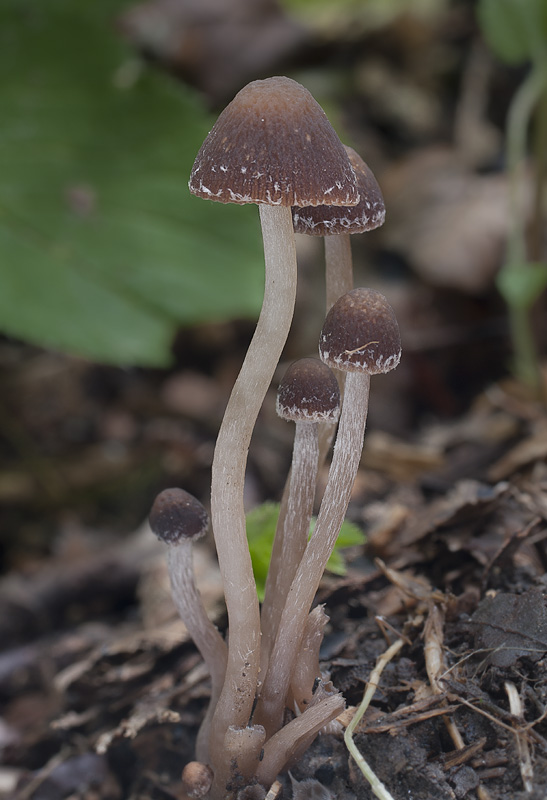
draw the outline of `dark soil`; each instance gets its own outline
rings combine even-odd
[[[181,798],[180,769],[192,756],[194,738],[207,702],[208,679],[170,604],[162,551],[142,522],[157,489],[183,483],[204,499],[216,418],[205,421],[166,406],[173,380],[182,379],[189,398],[192,379],[209,382],[217,404],[217,384],[211,375],[199,376],[181,366],[167,375],[109,371],[5,341],[3,375],[5,408],[18,391],[19,403],[11,406],[12,421],[28,435],[32,422],[32,452],[4,443],[3,482],[4,577],[0,585],[0,683],[3,798]],[[355,734],[356,745],[395,798],[492,798],[543,797],[547,762],[547,677],[544,657],[547,650],[547,609],[545,601],[547,490],[545,416],[540,405],[526,398],[518,385],[507,381],[488,387],[465,416],[428,426],[405,440],[370,428],[349,515],[369,532],[367,545],[350,553],[346,578],[326,577],[318,598],[331,617],[322,652],[323,666],[351,705],[358,705],[376,660],[399,635],[405,643],[399,655],[386,666],[371,705]],[[292,770],[294,780],[318,779],[334,798],[370,798],[371,792],[339,736],[324,735]],[[279,494],[291,445],[283,435],[273,447],[269,398],[250,457],[250,502]],[[210,542],[200,550],[196,566],[210,612],[223,625],[222,601]],[[41,424],[27,409],[37,407],[36,381],[52,374]],[[431,646],[439,651],[438,675],[427,675],[425,653]],[[528,794],[522,781],[523,741],[532,756]],[[507,684],[513,684],[522,704],[519,716],[510,712]],[[456,747],[446,720],[459,731],[464,747]],[[53,493],[43,483],[42,475],[54,476]],[[80,430],[77,446],[65,431]],[[23,471],[27,481],[12,491]]]

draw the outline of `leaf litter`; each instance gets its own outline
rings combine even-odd
[[[365,521],[370,532],[366,548],[355,548],[346,575],[325,578],[317,600],[326,603],[331,620],[322,653],[322,666],[345,695],[349,706],[341,722],[348,725],[378,658],[400,637],[401,654],[385,665],[372,699],[354,734],[355,745],[394,798],[524,798],[526,786],[542,786],[547,764],[547,687],[545,663],[547,648],[546,560],[547,512],[544,502],[547,472],[537,449],[501,481],[461,478],[445,492],[427,490],[427,470],[401,484],[400,478],[384,476],[381,496],[359,495],[370,468],[364,464],[350,513],[353,522]],[[0,694],[2,705],[0,789],[2,797],[180,798],[180,769],[191,758],[193,742],[208,696],[207,674],[171,605],[162,555],[145,528],[119,542],[106,540],[98,553],[82,533],[27,575],[8,574],[0,584],[0,618],[4,627],[4,649],[0,659]],[[318,781],[333,799],[350,800],[371,797],[368,787],[338,734],[321,736],[291,774],[294,782]],[[202,548],[196,563],[211,616],[224,625],[218,574],[209,545]],[[453,434],[436,451],[444,469],[457,449]],[[499,428],[506,454],[518,445],[503,425]],[[523,442],[537,423],[533,414],[519,425]],[[408,463],[409,454],[394,444],[392,455]],[[472,430],[473,408],[459,430]],[[426,431],[415,442],[420,451],[432,431]],[[280,785],[289,793],[288,776],[280,776]]]

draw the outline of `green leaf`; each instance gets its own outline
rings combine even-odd
[[[539,57],[541,51],[545,52],[547,37],[547,0],[479,0],[477,11],[479,23],[486,41],[493,52],[499,59],[509,64],[516,64]]]
[[[529,309],[547,287],[547,263],[535,262],[505,265],[498,274],[497,285],[500,292],[509,306],[516,308]]]
[[[264,597],[264,591],[279,512],[279,504],[268,502],[257,507],[247,514],[247,535],[259,600],[262,601]],[[346,568],[344,560],[339,550],[345,548],[360,545],[365,542],[365,535],[356,525],[344,520],[339,534],[335,548],[327,564],[327,570],[338,575],[346,575]],[[313,530],[317,519],[313,518],[310,530],[310,536]]]
[[[282,0],[283,5],[289,14],[297,16],[310,26],[332,36],[338,31],[347,29],[368,31],[388,25],[396,17],[403,14],[411,14],[418,17],[430,18],[442,12],[447,5],[447,0],[335,0]]]
[[[75,3],[70,0],[4,0],[0,8],[0,54],[2,125],[0,129],[0,329],[12,335],[109,363],[161,365],[169,361],[169,346],[177,325],[257,314],[263,289],[263,263],[256,207],[233,207],[199,200],[188,194],[187,179],[196,153],[213,121],[195,94],[130,58],[115,31],[115,14],[127,3],[111,0]]]

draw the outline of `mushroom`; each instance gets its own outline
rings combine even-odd
[[[197,800],[206,796],[211,788],[213,775],[212,771],[207,765],[197,761],[193,761],[186,764],[182,772],[182,782],[183,788],[187,796],[193,800]]]
[[[359,288],[345,294],[330,309],[321,332],[319,349],[321,358],[327,365],[346,371],[346,388],[329,475],[314,531],[300,562],[283,610],[257,709],[256,721],[265,726],[268,736],[281,728],[284,706],[295,662],[305,628],[307,617],[327,561],[333,549],[348,506],[362,451],[368,406],[370,375],[389,371],[398,365],[401,353],[400,335],[394,312],[383,295],[375,290]]]
[[[289,366],[278,388],[276,408],[278,415],[286,420],[295,422],[295,433],[292,462],[285,501],[278,521],[266,583],[261,617],[262,637],[262,649],[261,662],[265,669],[286,597],[302,555],[307,544],[315,495],[319,453],[318,444],[318,425],[322,422],[336,422],[340,409],[340,394],[338,384],[332,371],[317,358],[303,358]]]
[[[295,232],[304,234],[324,237],[326,269],[326,300],[327,312],[338,298],[353,288],[353,271],[350,238],[350,234],[361,233],[372,230],[382,225],[385,220],[385,207],[380,187],[371,169],[353,148],[344,146],[355,173],[360,200],[357,205],[345,208],[326,206],[319,206],[304,208],[293,208],[293,221]]]
[[[213,710],[223,685],[227,660],[227,647],[218,630],[208,617],[194,579],[192,556],[193,543],[206,533],[209,523],[207,512],[201,503],[189,493],[179,488],[170,488],[161,492],[154,501],[149,517],[150,530],[167,546],[167,561],[173,601],[196,646],[200,652],[210,673],[212,685],[210,705],[198,735],[196,754],[199,762],[206,762],[209,756],[208,749],[209,728]]]
[[[348,146],[344,146],[355,173],[360,200],[356,206],[344,208],[325,206],[302,208],[293,208],[293,221],[295,232],[304,234],[324,237],[326,276],[326,309],[327,313],[339,297],[353,289],[353,266],[350,235],[370,231],[382,225],[385,220],[385,206],[381,190],[371,169],[356,151]],[[324,462],[334,436],[335,426],[326,424],[321,426],[319,435],[320,449],[320,463]],[[344,390],[344,373],[337,373],[342,395]]]
[[[266,274],[264,300],[255,333],[229,401],[217,440],[212,469],[211,516],[228,613],[230,633],[227,670],[224,687],[216,707],[212,729],[211,752],[214,759],[215,783],[211,794],[221,796],[230,777],[230,768],[222,756],[224,737],[229,726],[244,727],[250,718],[256,692],[260,654],[260,631],[259,608],[246,537],[243,491],[247,452],[256,418],[284,345],[292,320],[296,287],[296,258],[291,207],[320,204],[355,205],[359,200],[354,174],[346,152],[322,110],[307,90],[289,78],[279,77],[253,82],[244,87],[220,115],[198,153],[190,176],[189,189],[196,196],[221,202],[258,203],[264,242]]]

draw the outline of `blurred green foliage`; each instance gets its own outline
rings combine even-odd
[[[259,600],[263,600],[266,580],[279,512],[279,504],[268,502],[257,507],[247,514],[247,535]],[[339,551],[344,548],[360,545],[365,542],[365,535],[357,526],[350,522],[344,521],[339,534],[335,548],[327,564],[327,571],[339,575],[346,575],[346,567],[343,557]],[[315,517],[310,528],[310,536],[313,531],[315,524]]]
[[[283,5],[288,12],[302,20],[311,27],[322,30],[327,34],[341,29],[352,30],[356,33],[360,33],[364,30],[371,30],[388,24],[397,16],[407,13],[417,16],[427,17],[436,14],[446,7],[448,0],[335,0],[281,0]]]
[[[547,0],[479,0],[477,11],[479,21],[484,37],[493,53],[501,60],[508,64],[516,64],[534,60],[545,46],[547,39]]]
[[[166,365],[174,331],[179,324],[256,314],[260,307],[264,282],[257,208],[228,206],[202,201],[189,195],[186,183],[196,152],[213,122],[196,95],[161,73],[149,69],[128,52],[115,31],[115,16],[127,2],[106,0],[78,3],[68,0],[4,0],[0,5],[0,105],[2,112],[0,135],[0,329],[7,334],[103,362],[117,364]]]
[[[511,205],[511,227],[505,259],[497,279],[498,288],[508,306],[514,354],[513,370],[518,377],[541,395],[542,387],[537,350],[530,319],[530,311],[547,286],[547,263],[544,258],[543,237],[536,234],[534,246],[529,247],[527,240],[528,227],[540,232],[544,226],[545,204],[545,181],[547,177],[547,0],[479,0],[477,14],[484,38],[495,56],[510,66],[527,63],[529,67],[513,97],[507,114],[506,133],[506,159],[509,181]],[[534,161],[532,226],[523,209],[522,197],[525,178],[524,167],[531,151]],[[533,127],[533,135],[529,137],[529,129]]]

